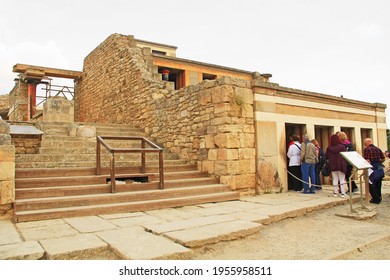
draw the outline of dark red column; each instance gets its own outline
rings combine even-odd
[[[28,98],[28,104],[29,102],[28,109],[28,115],[27,117],[29,121],[35,113],[36,111],[36,88],[37,86],[40,82],[40,80],[36,79],[29,79],[27,80],[28,88],[28,92],[27,90]]]

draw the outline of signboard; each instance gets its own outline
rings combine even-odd
[[[357,169],[365,169],[372,168],[372,165],[363,158],[360,154],[355,151],[351,151],[349,152],[340,152],[340,153],[343,157],[345,159],[352,165]]]

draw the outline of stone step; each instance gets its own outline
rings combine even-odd
[[[62,162],[49,161],[45,162],[32,162],[25,160],[27,161],[16,162],[16,168],[36,169],[49,168],[49,169],[56,168],[96,168],[96,161],[92,161],[84,162],[86,161]],[[193,168],[194,164],[189,164],[183,160],[171,160],[164,162],[164,170],[166,171],[173,170],[179,168],[182,170],[188,170]],[[116,162],[116,168],[125,167],[140,167],[140,161],[134,162],[129,162]],[[158,169],[158,161],[151,161],[146,163],[146,172],[152,172]],[[102,162],[102,167],[109,167],[109,161]]]
[[[96,184],[105,184],[109,181],[110,177],[109,175],[92,175],[88,176],[75,176],[55,177],[33,178],[15,178],[15,189],[40,188],[50,187],[69,186],[74,186]],[[190,178],[182,179],[184,178],[170,180],[165,179],[165,188],[174,187],[182,187],[198,185],[213,184],[219,183],[218,179],[210,177],[196,177],[194,178]],[[136,174],[122,174],[117,176],[117,181],[123,181],[131,179],[137,181],[137,178],[150,177],[157,177],[157,175],[153,175],[149,173],[143,174],[140,173]],[[147,180],[150,182],[159,180],[157,178],[153,178],[154,180]],[[146,185],[149,183],[144,183],[141,185]]]
[[[230,191],[230,187],[228,185],[216,184],[211,185],[195,186],[184,188],[170,188],[162,190],[147,190],[141,191],[119,192],[113,194],[109,192],[109,188],[106,188],[106,193],[101,193],[78,195],[33,198],[19,199],[17,201],[14,205],[14,211],[18,212],[20,211],[24,211],[59,208],[83,206],[87,206],[108,204],[128,202],[145,201],[171,198],[180,197],[211,194]]]
[[[39,178],[50,177],[73,176],[81,176],[96,175],[96,168],[29,168],[17,168],[15,171],[16,177],[17,179],[26,178]],[[196,165],[190,164],[184,164],[179,166],[173,165],[174,166],[165,165],[165,170],[164,174],[165,178],[170,179],[190,178],[199,177],[203,177],[207,176],[207,172],[201,172],[196,170]],[[116,174],[140,173],[140,167],[124,167],[122,168],[116,168]],[[109,168],[101,168],[101,174],[108,175],[109,173]],[[158,171],[157,167],[155,168],[149,168],[149,173],[153,173]]]
[[[91,166],[96,166],[96,154],[73,153],[70,152],[66,154],[19,154],[15,155],[16,165],[24,163],[68,163],[87,162],[94,164]],[[120,153],[115,155],[115,162],[117,166],[117,164],[126,163],[130,166],[136,166],[141,164],[141,155],[133,153]],[[184,160],[176,159],[176,156],[171,154],[165,154],[164,152],[163,157],[165,163],[166,160],[168,164],[183,164],[187,162]],[[159,156],[158,153],[149,153],[145,155],[146,166],[151,165],[158,163]],[[101,164],[106,165],[109,163],[111,156],[107,153],[101,153]],[[72,166],[77,167],[77,164]]]
[[[74,123],[75,124],[63,123],[45,123],[41,122],[43,123],[39,123],[38,128],[42,131],[47,135],[58,136],[65,136],[69,135],[71,130],[77,127],[87,126],[95,128],[97,135],[103,135],[128,136],[137,135],[141,136],[146,135],[142,129],[136,128],[132,126],[126,125],[120,125],[106,124],[108,125],[100,124]]]
[[[96,156],[96,147],[75,147],[73,146],[69,148],[66,148],[66,153],[64,148],[56,147],[41,147],[39,150],[40,154],[17,154],[18,161],[28,160],[29,162],[33,157],[35,161],[41,161],[40,158],[45,158],[45,156],[55,156],[59,158],[65,159],[71,155],[77,155],[86,156],[86,161],[95,160]],[[138,153],[116,153],[116,160],[139,160],[141,155]],[[160,155],[156,152],[150,152],[145,154],[146,159],[158,159]],[[164,151],[163,156],[164,160],[173,160],[178,158],[177,156],[171,153],[165,153]],[[109,159],[110,153],[106,149],[102,149],[101,154],[103,159]],[[138,148],[137,146],[132,148]]]
[[[130,212],[147,211],[172,207],[176,207],[199,204],[235,200],[239,200],[239,193],[233,192],[221,192],[223,193],[208,194],[169,198],[143,201],[127,202],[97,205],[70,207],[50,209],[45,209],[25,211],[15,211],[13,218],[15,222],[33,221],[51,219],[71,217],[75,217],[93,215],[97,215],[117,213]],[[160,190],[157,192],[163,192],[166,190]]]

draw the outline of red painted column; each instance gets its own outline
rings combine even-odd
[[[36,111],[36,88],[40,81],[41,80],[39,80],[32,79],[27,81],[28,85],[28,91],[27,89],[28,99],[28,107],[27,120],[30,120],[35,113]]]

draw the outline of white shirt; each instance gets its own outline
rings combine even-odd
[[[299,166],[301,165],[300,160],[300,150],[301,144],[298,142],[300,141],[296,141],[292,144],[291,144],[288,150],[287,155],[290,160],[289,162],[289,166]]]

